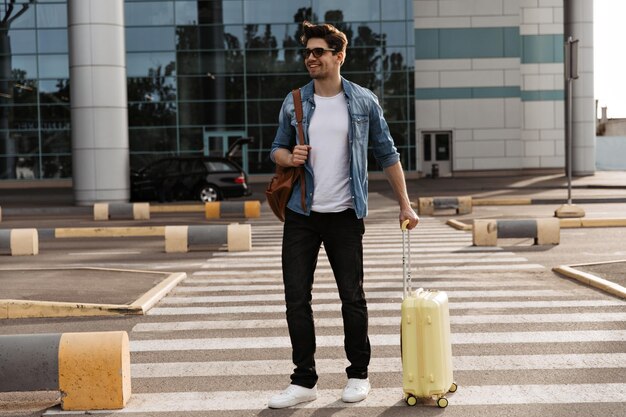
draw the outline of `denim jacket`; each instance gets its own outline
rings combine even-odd
[[[399,154],[395,146],[376,95],[369,90],[347,80],[342,77],[342,85],[347,104],[350,121],[348,136],[350,151],[350,191],[352,196],[354,209],[358,218],[364,218],[367,214],[368,180],[368,142],[372,145],[374,157],[383,169],[399,162]],[[292,149],[297,142],[296,119],[292,93],[289,93],[283,102],[279,117],[279,124],[276,135],[271,148],[270,158],[275,162],[274,153],[278,148]],[[314,186],[312,169],[308,161],[305,165],[306,199],[306,212],[301,208],[301,200],[300,181],[295,182],[292,195],[286,207],[300,214],[309,215],[312,203]],[[308,132],[309,124],[315,109],[313,81],[301,88],[301,95],[303,103],[303,125],[305,144],[309,144]]]

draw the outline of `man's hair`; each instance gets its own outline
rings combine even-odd
[[[336,52],[345,52],[348,42],[346,35],[341,31],[335,27],[329,24],[321,24],[315,25],[308,21],[304,21],[302,25],[303,27],[303,33],[300,39],[301,42],[305,47],[309,39],[314,38],[320,38],[325,40],[330,48],[331,48]]]

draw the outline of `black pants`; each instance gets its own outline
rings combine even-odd
[[[342,314],[344,326],[344,347],[350,365],[346,369],[348,378],[367,378],[367,369],[370,361],[371,351],[368,335],[368,315],[363,286],[363,259],[362,238],[364,231],[363,220],[357,218],[354,210],[348,210],[338,213],[312,213],[309,217],[287,210],[283,236],[282,257],[283,277],[285,292],[287,319],[293,352],[292,358],[296,367],[291,377],[293,384],[311,388],[316,384],[318,376],[316,372],[314,356],[316,348],[315,333],[311,304],[314,275],[320,247],[323,243],[334,274],[342,304]]]

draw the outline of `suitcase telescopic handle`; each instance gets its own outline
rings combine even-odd
[[[401,224],[402,236],[402,248],[403,284],[403,298],[406,299],[408,295],[412,292],[411,271],[411,260],[410,237],[410,232],[407,228],[410,220],[406,220]]]

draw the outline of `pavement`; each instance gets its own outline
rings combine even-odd
[[[104,239],[82,238],[42,240],[38,256],[12,257],[0,253],[0,298],[82,304],[106,304],[130,306],[168,277],[167,271],[184,271],[188,274],[208,272],[205,265],[222,265],[224,251],[175,254],[164,254],[162,239],[151,237],[118,237]],[[525,205],[475,207],[473,214],[460,216],[449,213],[437,213],[434,217],[442,220],[452,217],[468,222],[475,218],[530,218],[550,216],[567,197],[567,180],[558,174],[530,177],[498,177],[411,179],[407,182],[410,197],[471,195],[475,199],[527,199]],[[24,227],[53,228],[159,227],[172,224],[208,224],[201,212],[154,213],[147,221],[93,221],[91,207],[78,207],[73,204],[72,189],[65,187],[42,187],[44,188],[0,189],[1,229]],[[507,240],[499,244],[503,249],[523,256],[535,265],[575,265],[584,272],[626,287],[626,253],[623,246],[626,228],[615,228],[569,229],[562,236],[561,245],[549,248],[533,246],[527,239]],[[584,208],[589,218],[626,218],[626,172],[599,172],[596,176],[573,178],[573,200]],[[115,317],[96,317],[6,320],[0,334],[23,334],[28,333],[132,329],[139,324],[150,324],[160,316],[141,316],[134,314]],[[5,399],[0,393],[0,415],[41,415],[41,411],[32,412],[33,406],[42,410],[58,401],[55,393],[48,393],[50,399],[28,396]],[[385,180],[370,179],[370,209],[375,223],[377,214],[392,204],[393,194]],[[137,389],[138,394],[161,390],[155,384],[164,384],[164,390],[174,391],[171,378],[142,379]],[[557,278],[556,287],[581,293],[585,297],[610,297],[604,293],[598,295],[588,289],[580,290],[577,284]],[[133,361],[168,362],[173,360],[164,354],[134,352]],[[238,376],[228,375],[220,379],[220,390],[236,390]],[[253,194],[247,199],[263,201],[264,182],[252,183]],[[269,208],[263,203],[261,218],[255,222],[263,228],[270,224]],[[194,384],[211,384],[214,378],[185,381],[185,389],[199,390]],[[543,275],[528,273],[524,279],[539,281],[543,288],[551,288]],[[197,202],[154,204],[158,208],[192,207]],[[205,356],[184,350],[184,356],[173,361],[202,360]],[[9,401],[27,405],[24,412],[2,411],[3,400],[11,410],[19,409]],[[501,278],[513,281],[518,274],[503,271]],[[257,359],[270,358],[273,349],[266,349]],[[497,385],[490,373],[483,375],[491,385]],[[537,384],[536,373],[529,374],[529,383]],[[605,327],[608,331],[624,326],[618,323]],[[563,371],[545,372],[556,379]],[[334,348],[321,348],[322,353],[341,351]],[[216,359],[233,359],[220,351]],[[587,384],[587,374],[574,381]],[[490,344],[489,353],[503,354]],[[217,336],[230,335],[224,330],[216,330]],[[143,337],[140,332],[133,336],[139,343]],[[238,270],[254,267],[250,265],[237,265]],[[536,329],[545,330],[545,324],[537,324]],[[621,351],[620,345],[605,348]],[[603,381],[603,374],[597,373],[596,380]],[[106,263],[107,269],[93,268]],[[227,219],[216,222],[247,221]],[[155,268],[164,273],[154,276]],[[558,314],[555,308],[546,312]],[[454,416],[454,408],[446,411]],[[535,353],[528,344],[528,353]],[[316,415],[331,415],[319,411]],[[425,232],[430,222],[425,221]],[[496,331],[505,330],[496,326]]]
[[[125,274],[105,269],[45,269],[54,267],[43,253],[36,257],[12,259],[10,268],[0,267],[0,299],[40,301],[108,305],[126,314],[130,312],[118,308],[122,305],[130,306],[140,297],[160,284],[167,276],[139,270],[129,271]],[[0,229],[34,227],[39,229],[89,227],[97,231],[114,226],[124,228],[151,228],[175,224],[206,224],[202,216],[192,212],[185,213],[177,212],[154,215],[147,221],[93,221],[92,208],[75,206],[72,189],[66,187],[0,188],[0,206],[2,213]],[[414,202],[418,197],[471,195],[474,200],[484,200],[496,206],[500,199],[507,207],[491,217],[521,218],[545,216],[545,209],[533,216],[525,206],[529,204],[542,205],[566,203],[568,182],[566,176],[554,174],[534,176],[408,179],[407,184],[408,192]],[[591,205],[587,218],[595,219],[610,216],[626,223],[626,209],[610,212],[592,213],[595,208],[609,203],[626,204],[626,171],[599,171],[594,176],[574,177],[572,181],[573,204]],[[621,259],[599,265],[587,264],[574,268],[587,275],[594,275],[626,288],[626,262]],[[370,179],[369,189],[372,196],[380,195],[393,200],[393,193],[385,179]],[[252,195],[245,199],[264,201],[265,182],[252,182]],[[151,204],[157,209],[197,206],[197,202]],[[104,241],[85,240],[80,246],[86,250],[101,248]],[[458,217],[449,211],[442,215],[453,217],[470,224],[476,213]],[[117,247],[130,238],[106,239],[105,246]],[[38,272],[18,267],[28,259],[29,268],[40,268]],[[39,244],[44,250],[49,243],[44,241]],[[511,199],[516,199],[516,205],[508,206]],[[67,288],[76,289],[69,294]],[[269,211],[264,204],[263,211]]]

